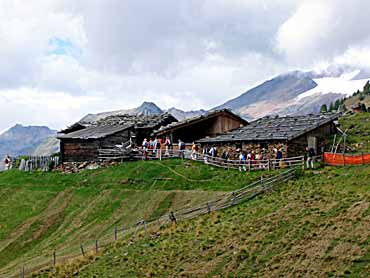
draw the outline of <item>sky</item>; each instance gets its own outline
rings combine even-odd
[[[34,0],[30,1],[12,0],[0,0],[0,106],[2,110],[0,121],[0,132],[18,123],[26,125],[46,125],[57,130],[82,118],[85,114],[137,107],[144,101],[152,101],[164,109],[175,107],[186,110],[197,109],[209,109],[237,96],[267,79],[290,70],[322,68],[335,63],[365,67],[370,66],[370,32],[367,13],[370,9],[370,1],[366,0],[185,0],[181,1],[165,0]]]

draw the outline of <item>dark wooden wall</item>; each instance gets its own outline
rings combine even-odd
[[[311,137],[316,137],[317,139],[316,153],[321,155],[320,144],[325,141],[324,140],[328,139],[328,137],[336,132],[336,131],[335,127],[333,123],[329,123],[325,125],[324,125],[304,134],[296,139],[292,140],[288,143],[288,150],[287,152],[289,157],[296,156],[304,155],[307,153],[306,148],[308,145],[308,138]]]
[[[171,137],[173,142],[176,143],[180,139],[187,143],[191,143],[194,141],[207,137],[213,137],[220,134],[236,129],[240,127],[242,123],[241,121],[230,116],[226,114],[221,114],[221,115],[207,119],[197,122],[188,124],[178,128],[174,128],[173,130],[169,130],[159,136],[164,138],[167,136]]]
[[[61,152],[62,162],[73,162],[94,161],[98,159],[98,153],[99,148],[108,148],[113,146],[119,144],[127,142],[130,138],[130,130],[126,130],[100,139],[61,139]]]

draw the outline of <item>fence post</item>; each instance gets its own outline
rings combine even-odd
[[[172,223],[174,223],[176,226],[177,222],[177,221],[173,211],[172,210],[169,216],[170,219]]]
[[[345,153],[342,154],[343,158],[343,166],[347,165],[345,163]]]
[[[85,252],[82,244],[80,246],[81,251],[83,258],[85,256]]]
[[[117,234],[118,232],[117,227],[115,227],[114,232],[114,239],[116,242],[117,238]]]
[[[235,203],[235,192],[232,192],[232,205],[236,204]]]
[[[249,160],[248,167],[249,173],[251,170],[251,160]]]
[[[145,220],[142,221],[144,227],[145,235],[148,236],[147,225]]]
[[[207,202],[207,213],[210,214],[211,212],[211,206],[209,202]]]
[[[98,252],[98,248],[99,248],[98,244],[98,240],[96,240],[95,243],[95,247],[96,255]]]
[[[25,269],[24,264],[21,269],[20,277],[23,278],[25,277]]]
[[[267,163],[268,171],[272,170],[271,169],[270,164],[270,159],[268,159]]]
[[[302,159],[302,169],[304,172],[305,168],[305,159],[303,155],[301,161]]]
[[[56,264],[56,252],[54,249],[53,254],[53,265],[55,268]]]

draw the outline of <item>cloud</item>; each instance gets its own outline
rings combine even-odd
[[[241,93],[270,77],[297,68],[310,68],[318,64],[334,63],[368,65],[370,36],[364,12],[370,8],[368,1],[320,0],[247,0],[193,0],[183,1],[161,0],[156,1],[142,0],[80,0],[36,0],[32,1],[2,0],[0,4],[0,104],[6,108],[9,114],[0,120],[0,130],[16,122],[24,123],[47,124],[57,129],[77,120],[86,113],[128,108],[140,105],[143,100],[154,101],[163,108],[174,106],[184,109],[212,108]],[[25,111],[26,116],[13,111]]]
[[[4,90],[0,92],[0,106],[2,110],[2,115],[0,123],[0,130],[4,130],[17,123],[20,123],[30,125],[37,123],[39,125],[47,125],[56,128],[62,127],[69,123],[79,120],[84,114],[99,107],[102,99],[96,96],[75,96],[60,92],[53,91],[49,92],[26,88],[19,88],[15,90]]]
[[[370,2],[365,0],[354,0],[350,1],[344,0],[304,0],[290,18],[281,25],[277,34],[277,50],[284,54],[288,60],[294,64],[303,65],[310,65],[324,60],[331,61],[350,49],[354,46],[364,45],[370,39],[370,31],[367,26],[367,19],[364,12],[370,9]]]

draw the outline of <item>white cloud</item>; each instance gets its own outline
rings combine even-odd
[[[144,100],[157,102],[163,108],[174,106],[184,109],[211,108],[245,91],[250,87],[274,75],[296,68],[309,68],[318,63],[338,63],[365,66],[370,65],[370,36],[364,12],[370,9],[370,2],[366,0],[347,1],[343,0],[247,0],[195,0],[183,1],[161,0],[156,1],[142,0],[80,0],[36,0],[32,1],[0,0],[0,104],[9,113],[0,119],[0,131],[16,122],[32,124],[47,124],[57,129],[77,120],[86,113],[128,108],[139,105]]]
[[[370,2],[366,0],[354,0],[350,1],[344,0],[303,0],[297,10],[293,13],[291,17],[282,24],[277,34],[277,50],[286,55],[289,61],[297,65],[310,65],[326,60],[332,61],[337,56],[341,55],[350,48],[355,45],[365,45],[370,37],[370,31],[368,27],[368,20],[366,16],[366,11],[370,10]]]
[[[96,96],[74,96],[66,93],[53,91],[49,92],[26,88],[19,88],[15,90],[4,90],[0,92],[0,106],[2,110],[2,114],[0,124],[0,130],[3,130],[17,123],[21,123],[30,125],[36,122],[40,125],[47,125],[55,128],[59,128],[66,125],[66,123],[74,122],[80,118],[91,109],[94,110],[99,107],[102,99]]]

